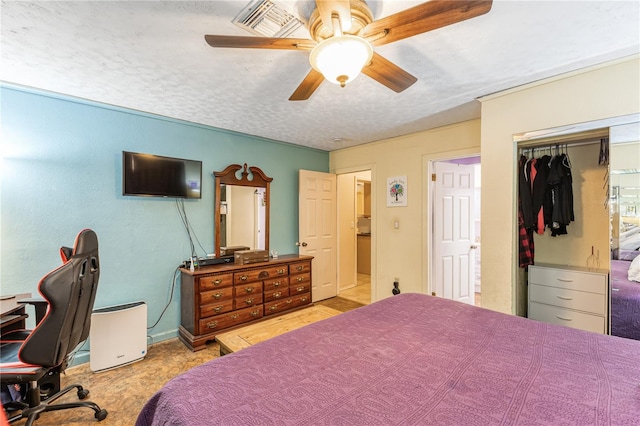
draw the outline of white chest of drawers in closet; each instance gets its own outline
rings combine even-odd
[[[528,286],[528,317],[532,319],[589,331],[603,333],[607,332],[608,304],[608,274],[604,271],[590,271],[585,268],[569,267],[550,265],[533,265],[529,267]]]

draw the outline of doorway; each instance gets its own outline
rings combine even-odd
[[[431,214],[429,220],[431,256],[430,288],[433,295],[451,299],[481,307],[481,275],[480,252],[481,248],[480,217],[481,183],[480,175],[481,167],[480,156],[468,156],[432,161],[430,165],[431,174],[430,189]]]
[[[338,227],[338,250],[339,254],[338,267],[338,296],[363,305],[371,303],[371,266],[373,206],[373,185],[371,177],[371,170],[364,170],[356,172],[337,174],[337,185],[338,201],[337,205]]]

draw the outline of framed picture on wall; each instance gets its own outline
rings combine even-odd
[[[387,207],[407,206],[407,177],[405,176],[387,177]]]

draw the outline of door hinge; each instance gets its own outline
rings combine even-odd
[[[436,174],[434,173],[432,173],[431,178],[434,183],[436,180]]]

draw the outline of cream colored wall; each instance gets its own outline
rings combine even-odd
[[[392,295],[393,282],[397,277],[402,292],[427,292],[428,260],[427,244],[429,236],[427,225],[427,191],[430,181],[424,166],[431,160],[478,154],[480,147],[480,119],[463,123],[336,151],[330,152],[330,170],[334,173],[344,173],[356,170],[372,169],[372,299],[379,300]],[[407,176],[407,191],[408,201],[406,207],[386,207],[386,179],[394,176]],[[394,229],[393,224],[396,219],[399,223],[399,229]]]
[[[517,242],[515,200],[516,179],[515,175],[516,153],[513,134],[555,127],[636,113],[640,112],[640,61],[637,55],[628,59],[542,82],[482,99],[482,116],[481,145],[483,190],[482,195],[482,303],[483,307],[510,313],[515,312],[515,290],[513,285],[518,269],[515,261]]]

